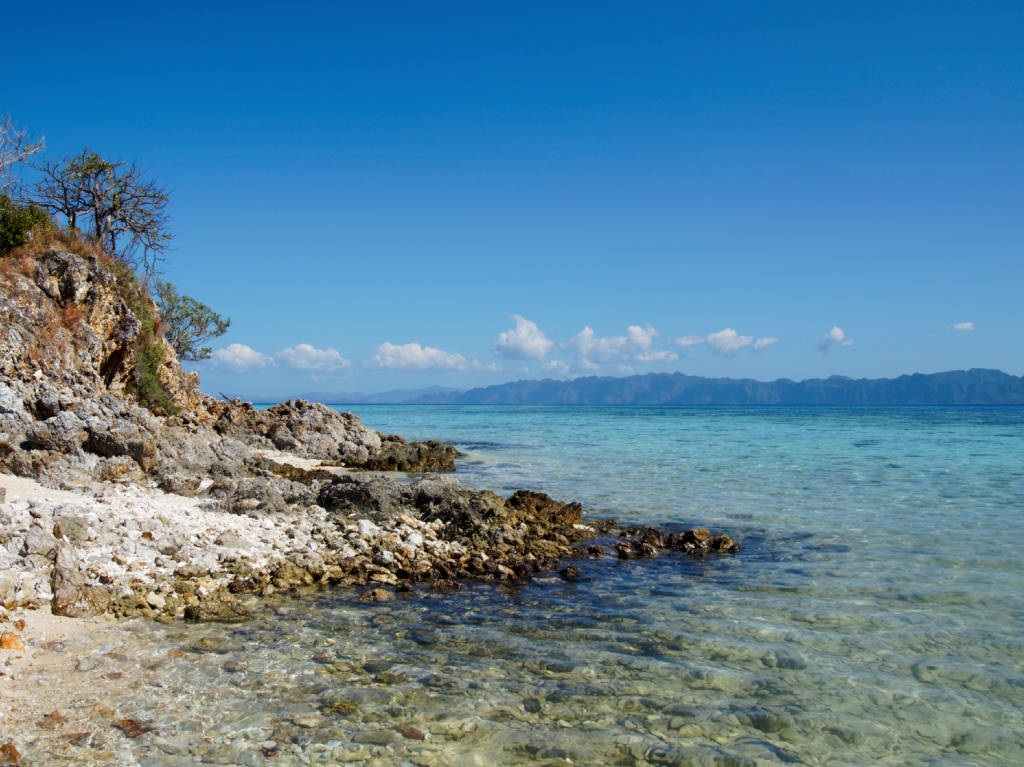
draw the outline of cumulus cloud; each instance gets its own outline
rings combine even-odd
[[[732,328],[728,327],[724,329],[708,335],[705,339],[705,343],[715,352],[721,354],[732,354],[741,349],[752,344],[754,340],[753,336],[747,336],[741,335]]]
[[[675,352],[651,349],[653,339],[660,334],[650,325],[643,327],[635,325],[628,327],[626,337],[598,337],[590,326],[586,326],[563,346],[575,350],[578,356],[577,364],[582,368],[588,370],[596,370],[600,366],[596,363],[616,362],[623,364],[630,362],[669,362],[679,359]]]
[[[318,349],[311,345],[303,343],[291,348],[284,349],[275,353],[277,360],[287,367],[301,371],[314,371],[323,372],[336,370],[348,367],[350,363],[335,349]]]
[[[244,344],[234,343],[213,352],[212,359],[215,365],[237,372],[248,372],[254,370],[261,369],[274,364],[272,358],[255,350]]]
[[[948,328],[960,332],[971,332],[975,330],[975,326],[973,322],[969,321],[957,323]]]
[[[822,337],[818,344],[819,351],[826,354],[831,347],[837,345],[843,347],[848,347],[854,345],[854,340],[847,337],[845,331],[838,326],[834,326],[831,330]]]
[[[478,360],[474,359],[471,364],[471,367],[475,370],[491,373],[497,373],[502,372],[503,368],[495,362],[486,363],[482,363]]]
[[[551,360],[543,365],[544,370],[555,375],[564,376],[568,375],[570,371],[570,366],[563,361],[557,360]]]
[[[459,370],[466,369],[467,361],[462,355],[447,352],[428,346],[422,346],[418,343],[409,343],[401,345],[397,345],[386,342],[377,348],[376,353],[365,365],[372,367],[395,369],[426,369]]]
[[[555,345],[538,327],[535,323],[519,315],[512,316],[516,324],[515,328],[501,333],[494,348],[494,353],[511,359],[542,359]]]
[[[755,338],[756,337],[741,334],[731,327],[727,327],[722,330],[704,336],[692,335],[681,336],[675,339],[675,343],[680,347],[687,348],[702,344],[706,344],[713,352],[723,355],[732,355],[744,348],[750,347],[757,351],[768,348],[779,342],[779,338],[775,337]]]

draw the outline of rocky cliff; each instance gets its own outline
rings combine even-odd
[[[146,342],[145,321],[158,322],[156,307],[137,291],[126,290],[125,277],[97,254],[54,249],[35,258],[4,259],[0,282],[0,466],[12,473],[36,478],[53,486],[72,488],[109,480],[150,481],[179,493],[195,493],[208,478],[274,477],[273,469],[257,450],[274,449],[343,466],[384,470],[454,470],[455,448],[438,442],[412,443],[368,429],[353,415],[302,401],[283,403],[263,413],[240,401],[221,402],[201,393],[197,374],[183,372],[170,345],[157,335]],[[142,407],[139,394],[154,358],[156,378],[170,401],[166,407]]]

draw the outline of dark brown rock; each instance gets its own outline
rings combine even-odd
[[[624,560],[635,559],[639,557],[639,554],[634,547],[631,542],[623,541],[616,544],[616,550],[619,558]]]
[[[225,589],[213,593],[198,601],[186,605],[184,609],[184,616],[187,620],[198,621],[223,622],[232,622],[244,620],[249,616],[249,610]]]
[[[421,741],[426,739],[426,734],[422,731],[414,727],[407,725],[396,725],[393,729],[407,739],[419,740]]]
[[[123,732],[126,737],[131,738],[135,738],[154,729],[150,724],[141,722],[135,719],[127,718],[114,722],[114,726]]]
[[[391,601],[395,599],[395,595],[391,592],[383,588],[375,588],[364,592],[360,597],[361,601],[372,602],[378,602]]]
[[[699,546],[702,546],[711,539],[711,531],[705,528],[696,528],[685,531],[683,535],[683,543],[695,544]]]
[[[562,503],[551,498],[545,494],[527,490],[519,490],[507,499],[506,505],[521,516],[538,518],[542,520],[563,525],[577,524],[582,522],[582,507],[578,502]]]
[[[0,745],[0,764],[15,765],[21,764],[20,763],[21,756],[14,744],[10,742]]]
[[[433,582],[432,587],[434,591],[445,593],[457,591],[461,589],[461,587],[459,583],[453,580],[447,579],[438,579]]]
[[[376,471],[393,471],[412,472],[435,471],[450,472],[455,471],[454,459],[461,454],[451,445],[436,440],[409,443],[399,435],[381,435],[381,444],[379,452],[373,454],[362,463],[356,465],[360,468]]]
[[[710,550],[714,552],[723,552],[734,553],[739,551],[739,547],[731,537],[727,534],[722,534],[712,539],[709,546]]]

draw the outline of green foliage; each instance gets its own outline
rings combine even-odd
[[[115,276],[119,293],[125,302],[142,324],[142,330],[140,334],[154,339],[157,331],[157,320],[153,310],[153,302],[146,282],[141,280],[131,266],[121,259],[112,258],[109,265]]]
[[[48,213],[43,209],[30,204],[26,205],[20,205],[12,201],[8,195],[4,194],[0,196],[0,254],[8,252],[28,242],[33,231],[53,226]]]
[[[161,340],[161,326],[146,282],[141,280],[131,266],[123,260],[114,258],[110,264],[115,275],[119,292],[127,305],[139,320],[142,326],[135,342],[133,378],[127,388],[143,406],[155,412],[163,411],[169,414],[177,413],[180,409],[173,401],[169,393],[160,380],[159,371],[164,360],[165,350]]]
[[[209,359],[212,353],[211,348],[201,344],[206,341],[224,334],[230,326],[230,319],[225,319],[204,304],[188,296],[179,294],[175,286],[169,282],[157,280],[154,285],[156,302],[160,312],[164,336],[174,349],[179,359],[192,361]]]
[[[159,370],[164,360],[165,349],[162,344],[151,339],[147,346],[143,341],[140,333],[140,342],[136,345],[134,375],[133,379],[127,387],[143,406],[154,412],[161,410],[169,414],[177,413],[180,409],[173,401],[169,393],[160,381]]]

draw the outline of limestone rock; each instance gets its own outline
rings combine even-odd
[[[38,522],[30,526],[21,550],[22,556],[27,556],[37,555],[48,559],[53,557],[58,543],[55,535]]]
[[[17,598],[20,583],[20,579],[13,571],[3,568],[0,572],[0,607],[8,609],[12,609],[18,605]]]
[[[52,612],[56,615],[71,617],[84,617],[101,614],[106,611],[109,601],[109,593],[102,588],[86,585],[84,575],[81,570],[79,558],[74,548],[67,543],[59,542],[51,575],[52,605]]]
[[[26,441],[30,447],[49,450],[64,453],[75,453],[82,447],[87,435],[84,425],[79,417],[72,412],[62,411],[56,415],[32,426],[26,431]]]
[[[16,416],[23,416],[27,415],[23,399],[19,393],[12,387],[6,383],[0,381],[0,415],[6,414]]]
[[[107,425],[90,427],[84,449],[105,457],[128,456],[144,468],[149,468],[157,454],[156,441],[151,433],[138,425],[122,420]]]

